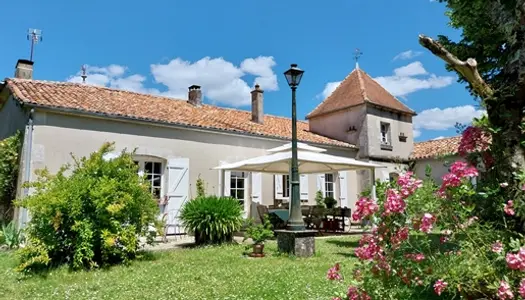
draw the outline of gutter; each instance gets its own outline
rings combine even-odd
[[[191,130],[208,133],[213,132],[227,135],[246,136],[266,140],[273,140],[290,141],[290,139],[274,136],[258,134],[253,134],[240,131],[212,128],[214,127],[196,126],[188,125],[180,123],[176,123],[154,120],[156,119],[140,118],[132,117],[121,115],[111,114],[74,109],[52,106],[48,106],[24,101],[19,99],[17,100],[29,107],[42,109],[43,110],[47,110],[51,112],[58,112],[71,115],[78,115],[97,118],[107,119],[108,117],[112,119],[127,122],[131,122],[143,124],[152,124],[165,127]],[[348,146],[342,146],[326,144],[300,140],[300,142],[304,142],[309,144],[339,149],[352,150],[356,150],[359,148],[354,145],[348,144]]]
[[[30,109],[25,138],[25,145],[27,145],[26,149],[25,149],[23,161],[24,161],[24,181],[29,181],[31,174],[31,159],[32,153],[33,131],[33,122],[34,108]],[[27,221],[27,211],[23,209],[22,225]],[[29,187],[24,188],[23,198],[27,197],[29,193]]]

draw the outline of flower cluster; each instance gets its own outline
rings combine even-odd
[[[360,247],[358,247],[354,250],[357,257],[362,260],[370,260],[374,259],[377,255],[383,251],[379,245],[379,241],[377,237],[372,235],[365,235],[359,240]]]
[[[469,126],[463,131],[459,147],[458,148],[458,152],[461,156],[466,157],[469,153],[478,152],[483,152],[487,150],[490,145],[489,141],[490,139],[489,134],[478,127],[473,126]]]
[[[398,178],[397,182],[401,189],[400,192],[405,198],[411,195],[419,188],[423,186],[422,180],[417,179],[413,177],[413,172],[407,172],[405,173],[400,175]]]
[[[335,265],[328,270],[327,275],[327,279],[330,280],[341,280],[343,279],[340,273],[340,266],[337,262]]]
[[[431,214],[427,213],[425,213],[422,218],[419,227],[420,232],[429,233],[432,231],[434,222],[436,221],[436,217]]]
[[[509,284],[505,281],[504,280],[500,281],[500,286],[499,286],[497,294],[500,300],[511,299],[515,298],[514,297],[514,295]]]
[[[499,240],[494,243],[493,243],[491,247],[491,251],[495,253],[501,253],[503,250],[503,245]]]
[[[385,211],[384,210],[384,215],[388,215],[396,213],[401,213],[405,211],[406,205],[403,196],[399,191],[392,189],[388,189],[386,192],[386,196],[387,198],[384,205]]]
[[[378,211],[379,207],[376,202],[372,199],[366,197],[362,197],[357,201],[356,206],[356,210],[353,214],[352,217],[354,221],[358,221],[373,214]]]
[[[441,196],[445,195],[447,188],[451,188],[461,186],[463,178],[470,178],[478,176],[478,170],[474,167],[468,165],[467,163],[459,161],[455,161],[450,168],[450,173],[445,174],[442,178],[442,184],[438,192]]]
[[[390,241],[392,245],[393,248],[397,248],[402,242],[408,239],[409,233],[409,228],[407,227],[402,227],[391,236]]]
[[[347,295],[348,299],[351,300],[371,300],[371,297],[364,291],[360,291],[357,287],[351,286],[348,288]]]
[[[510,252],[506,254],[506,261],[509,268],[515,270],[525,271],[525,247],[521,247],[518,253],[510,253]]]
[[[514,205],[513,200],[508,200],[506,204],[504,206],[504,211],[507,215],[512,216],[515,214],[514,207]]]
[[[409,259],[416,262],[420,262],[424,260],[425,259],[425,255],[421,253],[408,253],[410,254],[405,254],[405,258]]]
[[[441,295],[444,290],[445,290],[448,285],[448,283],[441,279],[438,280],[433,284],[434,290],[437,295]]]

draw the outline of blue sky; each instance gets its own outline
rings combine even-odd
[[[265,114],[290,116],[290,91],[282,74],[293,62],[306,71],[298,91],[298,115],[302,118],[314,108],[333,87],[355,68],[354,52],[357,47],[363,52],[358,65],[419,114],[414,121],[419,141],[455,135],[455,122],[465,123],[480,114],[476,103],[461,84],[456,83],[456,75],[445,70],[443,63],[420,46],[417,39],[419,33],[434,36],[445,34],[457,39],[460,33],[448,27],[444,4],[426,0],[336,0],[326,1],[272,0],[264,1],[158,0],[150,1],[122,0],[60,1],[56,0],[38,1],[19,0],[2,3],[2,10],[13,12],[3,15],[3,46],[0,55],[0,77],[12,77],[17,59],[29,57],[29,43],[26,39],[27,28],[37,28],[43,30],[43,41],[35,47],[35,79],[62,81],[77,81],[81,65],[88,65],[88,79],[90,83],[143,92],[162,94],[173,97],[185,97],[188,85],[202,85],[207,103],[249,110],[249,91],[256,80],[265,90]]]

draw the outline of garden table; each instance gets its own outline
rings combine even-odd
[[[287,209],[269,209],[267,213],[274,214],[279,217],[279,218],[285,222],[287,222],[289,218],[289,210]]]

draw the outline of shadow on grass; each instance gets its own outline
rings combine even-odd
[[[359,245],[359,241],[357,240],[347,241],[343,240],[339,240],[333,239],[335,240],[328,240],[326,241],[327,243],[335,245],[339,247],[354,248],[358,247]]]

